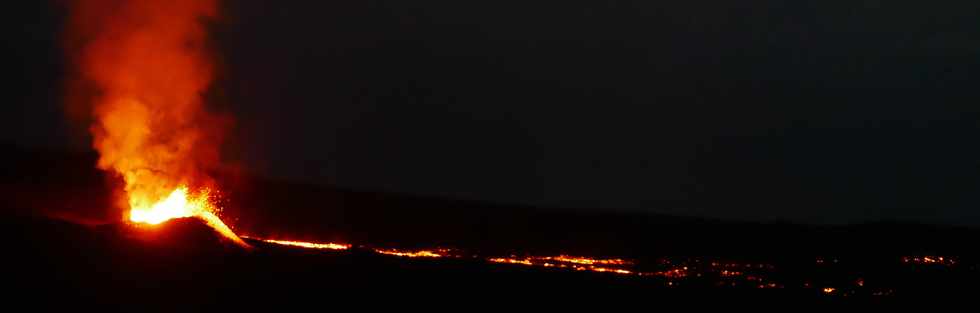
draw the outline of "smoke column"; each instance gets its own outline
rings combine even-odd
[[[214,0],[68,0],[69,17],[66,27],[66,51],[76,77],[69,83],[68,112],[84,112],[93,141],[92,145],[100,154],[97,166],[101,169],[113,172],[123,179],[125,197],[120,199],[120,208],[125,209],[149,206],[165,197],[180,186],[189,186],[193,189],[209,189],[214,184],[207,171],[216,167],[220,159],[218,154],[227,119],[206,111],[202,95],[208,88],[213,78],[213,60],[208,48],[205,21],[217,18],[219,4]]]

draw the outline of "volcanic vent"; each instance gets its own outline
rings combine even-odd
[[[68,54],[77,75],[69,87],[69,112],[86,112],[82,119],[89,120],[94,149],[99,152],[98,168],[115,173],[125,183],[118,203],[128,220],[137,223],[157,224],[172,218],[187,217],[201,218],[226,237],[243,246],[248,246],[222,222],[210,196],[219,187],[208,173],[220,166],[219,152],[228,118],[207,110],[202,95],[212,82],[214,68],[203,21],[216,18],[218,14],[218,3],[214,0],[155,0],[133,1],[101,0],[76,0],[69,3],[70,19],[67,25]]]

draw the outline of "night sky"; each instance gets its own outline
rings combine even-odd
[[[212,91],[206,95],[214,109],[235,116],[236,124],[226,157],[261,175],[352,188],[557,207],[636,211],[749,220],[784,220],[819,223],[891,219],[980,225],[980,150],[978,146],[980,110],[980,1],[859,1],[389,1],[226,1],[225,18],[212,27],[221,71]],[[0,142],[24,146],[87,149],[84,128],[67,124],[61,98],[66,68],[59,45],[63,11],[46,1],[26,1],[12,10],[13,34],[5,36],[5,50],[15,57],[3,60],[9,91],[4,92]]]

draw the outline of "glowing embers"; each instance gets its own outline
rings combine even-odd
[[[685,278],[689,276],[688,267],[684,266],[685,267],[677,267],[661,271],[651,272],[642,272],[638,274],[641,276],[657,276],[666,278],[677,279]]]
[[[129,220],[135,223],[141,223],[155,225],[171,219],[189,217],[199,218],[223,236],[238,245],[246,248],[251,247],[240,238],[214,213],[216,209],[211,202],[209,190],[205,190],[196,195],[189,196],[187,187],[181,186],[174,190],[165,198],[154,202],[143,196],[137,196],[131,192],[129,200],[131,208],[129,214]]]
[[[242,238],[261,241],[263,242],[286,246],[300,247],[304,248],[313,249],[340,250],[347,250],[351,248],[351,245],[347,244],[327,243],[306,242],[300,241],[281,240],[271,239],[264,239],[253,237],[246,236],[242,236]]]
[[[743,272],[737,271],[723,270],[719,272],[719,275],[722,277],[735,277],[742,276],[743,274]]]
[[[549,268],[617,274],[627,276],[647,277],[664,279],[668,287],[674,287],[690,283],[702,284],[712,281],[718,286],[747,287],[763,289],[770,288],[784,288],[783,284],[771,280],[767,278],[773,270],[773,265],[758,263],[724,262],[703,262],[698,259],[681,258],[677,259],[664,258],[653,264],[640,264],[636,261],[626,259],[606,258],[575,257],[566,255],[552,256],[533,256],[519,257],[513,256],[488,258],[488,262]]]
[[[527,266],[535,265],[533,262],[528,259],[505,258],[491,258],[487,260],[495,263],[520,264],[521,265],[529,265]],[[543,264],[542,264],[542,266],[548,266]]]
[[[388,249],[377,248],[372,250],[379,254],[402,257],[417,258],[434,258],[455,257],[459,256],[450,249],[444,249],[444,248],[428,250],[410,250]]]
[[[577,257],[564,255],[560,255],[555,257],[537,257],[537,259],[547,261],[551,261],[569,263],[587,265],[631,265],[632,262],[621,259],[598,259],[583,257]]]
[[[934,265],[951,266],[956,264],[957,262],[954,258],[945,256],[906,256],[902,258],[902,262],[906,264],[929,265]]]
[[[603,259],[560,255],[558,256],[539,256],[519,257],[515,256],[505,257],[487,258],[489,262],[497,263],[514,264],[530,266],[537,266],[549,268],[556,268],[569,269],[579,271],[586,271],[612,273],[626,275],[637,274],[632,270],[625,267],[633,266],[633,262],[621,259]]]

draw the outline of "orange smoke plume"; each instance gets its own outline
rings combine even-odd
[[[207,172],[217,167],[225,119],[207,111],[202,96],[212,82],[214,68],[208,48],[205,20],[217,18],[218,8],[216,0],[70,0],[68,7],[70,16],[67,27],[69,57],[75,66],[79,78],[77,84],[92,89],[84,100],[69,99],[69,105],[80,103],[92,114],[90,130],[94,147],[99,153],[98,168],[119,174],[124,182],[125,201],[121,205],[132,221],[157,223],[170,218],[190,216],[213,217],[214,209],[207,198],[207,191],[216,187]],[[184,198],[174,199],[174,194]]]

